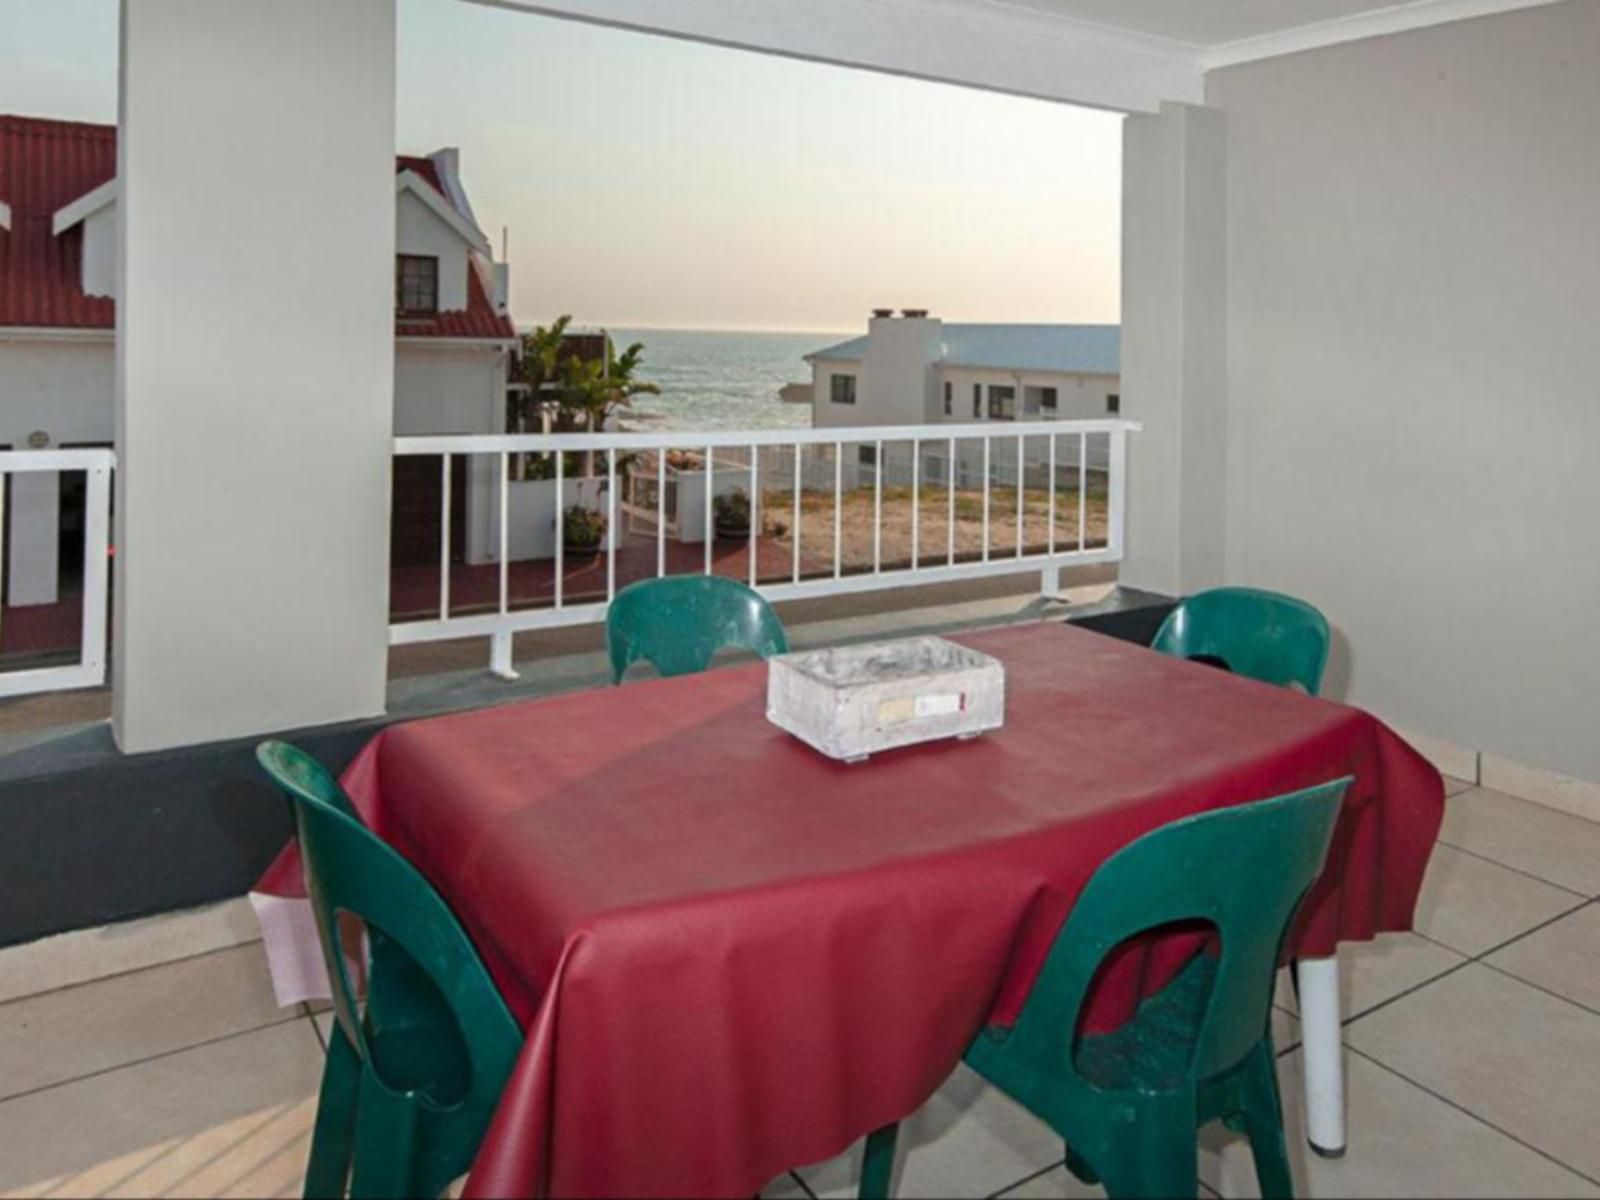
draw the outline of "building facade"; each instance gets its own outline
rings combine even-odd
[[[875,312],[866,335],[811,354],[813,423],[816,428],[961,425],[1000,422],[1097,419],[1120,414],[1121,327],[1108,325],[948,324],[919,310]],[[955,458],[956,483],[967,488],[981,482],[984,467],[982,446],[958,442]],[[935,442],[922,448],[922,478],[936,482],[949,476],[948,443]],[[910,483],[910,446],[898,444],[884,449],[882,466],[890,483]],[[989,471],[995,482],[1016,480],[1016,448],[1002,441],[990,450]],[[1044,471],[1050,456],[1047,438],[1025,439],[1023,455],[1029,473]],[[846,469],[871,471],[878,465],[876,447],[860,445],[846,459]],[[1097,443],[1090,448],[1090,470],[1105,470],[1105,449]],[[1061,470],[1070,469],[1071,455],[1060,456]],[[931,430],[916,436],[938,438]]]
[[[111,126],[0,116],[0,448],[22,450],[114,445],[117,207],[117,130]],[[397,206],[394,426],[396,435],[503,433],[508,359],[518,343],[508,307],[508,267],[495,261],[462,185],[457,151],[446,149],[426,157],[397,158],[394,199]],[[15,476],[5,505],[6,603],[17,606],[55,603],[62,583],[61,538],[81,519],[80,498],[54,474],[38,473]],[[401,458],[397,463],[394,548],[399,560],[437,561],[437,515],[422,519],[440,486],[435,463]],[[488,539],[487,510],[477,499],[493,478],[471,479],[466,526],[471,546]],[[230,380],[216,379],[217,404],[230,404]],[[264,330],[260,354],[275,352]],[[284,271],[306,270],[286,255]]]

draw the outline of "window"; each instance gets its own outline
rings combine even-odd
[[[974,420],[980,419],[982,415],[982,387],[981,383],[973,383],[972,416]]]
[[[1014,386],[1007,386],[990,385],[989,390],[989,419],[1006,420],[1014,420],[1016,416],[1016,390]]]
[[[833,404],[855,405],[857,400],[857,381],[856,376],[849,374],[836,374],[831,376],[831,400]]]
[[[953,415],[953,395],[954,389],[952,381],[946,381],[943,385],[943,412],[946,417]]]
[[[438,288],[439,260],[435,257],[398,255],[396,271],[397,283],[397,308],[402,313],[434,314],[438,312]]]
[[[876,450],[875,446],[862,444],[858,449],[858,461],[861,466],[870,467],[876,467]]]
[[[1040,402],[1041,410],[1046,413],[1055,413],[1058,408],[1058,390],[1052,386],[1040,389]]]
[[[1107,399],[1107,413],[1111,415],[1119,415],[1121,410],[1120,394],[1108,394]]]

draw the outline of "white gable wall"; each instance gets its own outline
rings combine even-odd
[[[114,297],[117,293],[116,250],[117,206],[113,203],[102,208],[87,218],[83,227],[83,250],[81,268],[81,284],[86,295],[100,297]]]
[[[397,198],[397,254],[437,257],[439,261],[439,304],[441,311],[462,311],[467,308],[469,259],[468,247],[461,237],[414,195],[402,191]]]

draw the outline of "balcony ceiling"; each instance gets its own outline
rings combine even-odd
[[[476,3],[781,55],[1129,112],[1153,112],[1162,101],[1204,102],[1204,75],[1209,69],[1558,0],[999,0],[467,0]]]
[[[1172,41],[1201,52],[1202,62],[1219,62],[1291,51],[1315,44],[1324,44],[1544,3],[1550,0],[1267,0],[991,0],[998,5],[1021,8],[1094,25],[1117,32]]]

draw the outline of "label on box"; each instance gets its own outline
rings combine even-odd
[[[947,693],[891,699],[880,703],[878,713],[880,727],[887,727],[922,718],[957,714],[965,710],[965,693]]]

